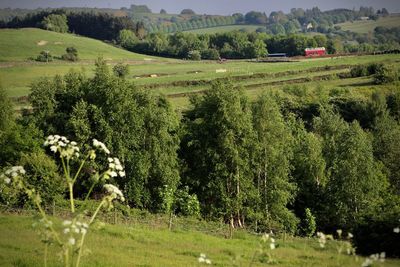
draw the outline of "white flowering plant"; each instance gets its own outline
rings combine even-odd
[[[15,166],[7,168],[0,176],[0,182],[6,186],[26,193],[37,209],[40,217],[39,221],[33,225],[41,228],[41,240],[45,244],[44,253],[44,266],[47,267],[48,246],[53,245],[60,247],[64,266],[68,267],[80,265],[85,239],[90,227],[93,223],[99,212],[103,208],[111,208],[113,205],[113,201],[125,201],[124,195],[119,188],[106,182],[112,178],[118,177],[125,177],[125,171],[119,159],[114,157],[109,157],[110,152],[106,145],[95,139],[87,152],[83,155],[77,143],[59,135],[49,135],[44,143],[45,146],[60,159],[66,184],[69,192],[70,209],[71,213],[70,218],[63,221],[61,231],[56,231],[60,227],[55,227],[53,221],[46,213],[42,205],[41,196],[33,186],[27,183],[25,176],[26,172],[23,166]],[[85,164],[89,161],[95,161],[97,153],[102,153],[107,157],[108,165],[106,169],[101,172],[93,172],[90,188],[86,194],[85,201],[87,201],[94,187],[100,183],[104,184],[104,194],[95,211],[89,218],[84,216],[83,212],[77,212],[75,207],[74,198],[74,187],[78,179]],[[72,166],[79,166],[75,173]]]

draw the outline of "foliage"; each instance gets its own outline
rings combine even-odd
[[[113,67],[113,71],[116,76],[121,78],[125,78],[129,73],[129,65],[126,64],[126,65],[122,63],[118,63]]]
[[[51,14],[46,17],[45,17],[41,23],[41,27],[44,29],[57,32],[63,33],[68,32],[68,29],[67,18],[65,14],[57,15],[59,14]]]
[[[180,14],[183,15],[194,15],[195,13],[193,10],[189,9],[183,9]]]
[[[398,71],[394,68],[386,66],[382,66],[376,70],[376,72],[374,76],[374,80],[375,84],[385,84],[399,80],[399,76]]]
[[[251,142],[253,136],[250,107],[242,92],[232,89],[231,84],[222,84],[218,83],[213,85],[212,90],[207,91],[202,99],[193,99],[193,108],[188,115],[190,119],[187,130],[186,143],[182,148],[186,150],[184,156],[189,171],[185,175],[184,183],[197,193],[201,204],[203,213],[213,216],[222,217],[233,226],[242,226],[244,221],[246,209],[250,203],[254,190],[249,162]]]
[[[375,214],[370,214],[364,217],[362,221],[355,225],[353,233],[354,233],[354,244],[356,247],[358,253],[365,255],[369,255],[378,252],[384,251],[388,257],[400,257],[400,251],[399,247],[400,241],[400,234],[394,230],[400,227],[399,217],[400,211],[400,200],[398,195],[394,195],[388,199],[380,212]]]
[[[64,60],[71,61],[78,61],[79,57],[78,59],[78,52],[76,48],[74,47],[67,47],[66,50],[66,54],[62,55],[62,59]]]
[[[318,215],[319,224],[328,227],[333,225],[342,229],[349,228],[355,223],[359,221],[362,215],[374,211],[380,204],[384,193],[388,186],[387,177],[383,174],[382,165],[374,159],[371,139],[361,128],[357,122],[354,122],[349,124],[343,121],[339,116],[329,109],[323,109],[320,117],[315,119],[314,124],[315,130],[323,139],[323,154],[325,159],[328,178],[325,195],[328,205],[325,205],[323,215]]]
[[[124,29],[120,31],[118,36],[117,41],[122,47],[128,49],[132,49],[138,41],[138,39],[135,34],[132,30],[131,30]]]
[[[256,136],[256,140],[254,143],[253,167],[255,180],[254,183],[257,187],[257,197],[259,200],[255,209],[262,214],[262,219],[259,224],[267,224],[263,227],[267,227],[265,231],[272,229],[271,222],[279,222],[289,232],[295,232],[297,223],[296,218],[292,212],[288,210],[287,205],[294,201],[296,185],[290,181],[290,162],[292,155],[292,137],[288,128],[285,123],[277,105],[269,95],[263,95],[258,98],[253,107],[253,125]]]
[[[310,209],[306,207],[305,212],[305,216],[302,229],[303,234],[307,237],[312,237],[316,231],[316,220],[314,215],[312,214]]]
[[[58,173],[58,167],[53,159],[45,154],[42,150],[37,152],[27,153],[22,155],[19,164],[24,167],[27,173],[25,180],[28,184],[35,188],[38,194],[40,194],[44,205],[50,205],[54,199],[58,198],[65,192],[66,188],[63,182],[62,178]],[[21,201],[17,201],[21,204],[24,203]]]
[[[72,72],[63,77],[58,77],[53,80],[44,79],[33,84],[31,96],[32,105],[37,111],[34,115],[34,119],[42,130],[46,133],[63,130],[80,142],[86,142],[93,138],[104,139],[107,144],[124,163],[127,167],[126,171],[129,179],[122,180],[120,185],[125,189],[128,203],[138,207],[145,207],[152,210],[158,210],[161,202],[160,189],[165,185],[175,189],[179,180],[176,151],[178,146],[178,138],[176,132],[178,125],[178,118],[164,97],[155,96],[146,91],[137,89],[130,83],[111,74],[105,62],[101,60],[97,62],[97,67],[94,78],[89,79],[81,74]]]
[[[92,165],[96,157],[96,150],[101,153],[108,154],[110,153],[104,144],[94,139],[93,146],[81,160],[80,150],[76,142],[68,140],[65,136],[51,135],[46,140],[44,144],[46,147],[50,147],[50,151],[59,155],[62,165],[64,180],[69,192],[69,196],[71,216],[71,220],[64,220],[61,227],[55,227],[54,223],[50,217],[44,212],[42,194],[51,192],[43,192],[44,181],[37,181],[37,175],[43,174],[43,169],[46,175],[55,175],[56,168],[54,162],[49,164],[42,158],[34,156],[33,159],[27,159],[26,163],[32,168],[33,175],[26,179],[26,170],[21,166],[15,166],[8,168],[0,175],[2,184],[26,194],[35,206],[40,219],[36,224],[40,230],[41,240],[44,244],[44,266],[47,266],[48,250],[48,246],[55,245],[61,249],[61,256],[64,266],[68,267],[73,266],[79,267],[84,245],[85,238],[98,213],[102,207],[110,209],[114,200],[119,200],[124,201],[124,197],[121,191],[116,187],[110,184],[105,184],[104,189],[108,192],[103,197],[97,208],[88,221],[83,218],[86,211],[76,212],[74,201],[74,186],[78,178],[80,178],[82,167],[86,164]],[[94,186],[98,183],[103,183],[114,177],[118,176],[125,177],[125,173],[117,158],[108,158],[109,165],[104,172],[93,172],[94,179],[91,179],[92,185],[88,192],[85,201],[89,197]],[[71,166],[73,161],[78,161],[78,168],[76,172],[72,172]]]
[[[36,61],[45,62],[49,62],[53,61],[53,57],[50,51],[41,51],[39,55],[37,56]]]
[[[199,217],[200,215],[200,204],[196,194],[191,194],[189,193],[189,189],[187,186],[182,189],[178,189],[175,193],[175,202],[174,204],[176,213],[184,216],[188,216]]]
[[[201,60],[201,55],[199,51],[197,50],[192,50],[188,52],[187,58],[191,60]]]

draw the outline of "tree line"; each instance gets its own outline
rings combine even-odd
[[[370,100],[341,97],[340,91],[332,91],[329,96],[316,89],[317,98],[307,95],[306,88],[290,87],[282,89],[291,97],[275,94],[263,94],[253,101],[231,83],[216,83],[204,95],[191,97],[191,107],[181,114],[176,113],[166,98],[141,89],[111,72],[103,60],[98,60],[93,79],[75,71],[52,79],[43,78],[33,83],[29,99],[34,111],[16,119],[10,101],[3,92],[0,96],[0,142],[1,146],[0,165],[17,164],[24,165],[28,171],[30,182],[38,187],[46,203],[64,196],[65,188],[59,187],[59,169],[52,155],[42,145],[45,135],[62,134],[81,144],[90,143],[93,138],[103,141],[125,166],[126,178],[112,178],[123,190],[129,206],[156,212],[165,212],[173,195],[180,199],[179,206],[174,212],[187,215],[201,214],[204,218],[224,221],[235,228],[245,227],[264,232],[272,230],[308,235],[309,222],[315,220],[317,229],[332,232],[338,228],[356,233],[368,232],[369,244],[382,236],[375,234],[381,231],[390,236],[400,213],[400,170],[398,161],[400,139],[400,94],[394,91],[386,96],[376,92]],[[79,197],[97,176],[89,162],[83,167],[75,195]],[[26,196],[5,191],[1,186],[0,203],[16,206],[27,205]],[[380,249],[391,255],[400,255],[397,247],[390,246]],[[372,220],[379,228],[367,228]],[[101,194],[101,184],[94,189],[96,194]],[[360,244],[359,249],[372,253]]]

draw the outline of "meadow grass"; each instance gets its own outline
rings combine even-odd
[[[0,62],[9,61],[24,61],[31,57],[36,58],[39,53],[44,50],[50,51],[53,56],[60,56],[65,53],[66,48],[71,46],[75,47],[78,51],[79,58],[83,60],[93,60],[101,56],[106,59],[113,60],[141,60],[150,59],[165,60],[163,59],[134,53],[109,45],[101,41],[85,37],[78,36],[73,34],[60,33],[34,28],[23,28],[21,29],[0,29]]]
[[[345,57],[336,58],[308,59],[300,60],[295,62],[265,63],[232,60],[222,64],[212,61],[201,61],[197,62],[189,61],[157,62],[147,62],[137,63],[127,62],[130,66],[130,73],[127,78],[139,86],[146,85],[160,85],[180,81],[189,81],[206,80],[210,81],[219,78],[230,77],[263,73],[271,74],[289,71],[306,71],[313,68],[334,66],[363,64],[373,62],[397,63],[400,59],[400,55],[369,55],[371,56]],[[94,64],[86,62],[70,63],[55,62],[53,63],[39,63],[31,64],[25,63],[6,65],[0,66],[0,82],[9,96],[21,96],[29,94],[29,84],[43,76],[52,77],[58,74],[63,75],[72,69],[76,71],[83,72],[90,78],[95,68]],[[216,69],[226,69],[226,73],[216,73]],[[153,74],[157,74],[155,78],[149,76]],[[251,77],[246,79],[251,81]]]
[[[212,261],[214,266],[250,266],[254,253],[259,248],[260,236],[241,231],[237,231],[231,239],[188,229],[187,230],[177,229],[169,231],[167,225],[155,227],[147,224],[115,225],[106,224],[104,228],[93,230],[88,234],[87,245],[88,250],[81,266],[200,266],[197,259],[201,253],[205,253]],[[43,245],[32,226],[34,219],[29,216],[0,214],[0,266],[42,266],[43,261],[42,256]],[[316,239],[287,237],[281,236],[276,241],[278,248],[271,252],[274,262],[274,266],[360,266],[363,260],[361,257],[357,257],[338,254],[337,249],[341,242],[328,241],[326,249],[320,248]],[[56,254],[57,250],[53,247],[50,251],[50,266],[60,266]],[[257,255],[252,266],[265,266],[267,258]],[[385,267],[398,266],[400,260],[388,260],[379,266]]]
[[[364,33],[373,32],[376,27],[380,26],[392,28],[390,27],[399,27],[400,25],[400,15],[396,14],[397,15],[393,15],[386,17],[382,17],[380,18],[376,21],[372,20],[362,21],[361,20],[352,22],[348,22],[337,24],[339,26],[344,30],[347,31],[347,30],[359,33]]]

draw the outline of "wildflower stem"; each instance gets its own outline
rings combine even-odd
[[[70,200],[71,208],[71,212],[74,213],[75,213],[74,201],[73,192],[73,183],[69,182],[68,184],[69,186]]]
[[[88,199],[91,193],[94,188],[94,187],[97,183],[98,182],[94,182],[91,186],[84,200],[85,203]]]
[[[91,218],[89,222],[89,227],[93,222],[94,220],[101,208],[104,204],[106,201],[104,198],[97,208],[95,212]]]
[[[83,167],[85,163],[89,156],[89,153],[85,158],[80,165],[80,166],[74,177],[72,181],[72,183],[75,183],[76,179],[77,179],[79,174],[80,174],[81,170]]]
[[[86,234],[83,234],[80,241],[79,246],[79,250],[76,262],[76,267],[79,267],[81,255],[83,247],[84,241]]]
[[[46,241],[44,251],[44,267],[47,267],[47,260],[48,248],[48,244]]]

